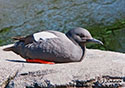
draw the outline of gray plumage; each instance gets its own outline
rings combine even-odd
[[[77,29],[73,29],[67,32],[66,35],[63,33],[56,31],[51,31],[53,30],[44,31],[53,34],[58,37],[53,38],[49,38],[45,39],[46,40],[40,38],[38,41],[35,41],[33,34],[26,37],[16,38],[17,37],[13,38],[18,40],[20,41],[16,42],[14,46],[7,48],[3,49],[6,51],[12,51],[24,58],[27,59],[41,59],[47,61],[59,63],[77,62],[81,61],[83,58],[85,54],[85,46],[87,42],[94,42],[102,44],[102,42],[98,40],[92,38],[91,34],[85,29],[81,28],[75,28]]]

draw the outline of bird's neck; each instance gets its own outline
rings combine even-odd
[[[71,33],[69,32],[67,33],[66,34],[66,35],[74,44],[82,49],[82,55],[79,61],[80,61],[84,58],[86,50],[86,45],[85,44],[83,45],[82,43],[82,45],[74,40],[72,37]]]
[[[69,32],[67,33],[66,34],[66,35],[75,45],[79,45],[72,37],[71,33]]]
[[[82,51],[82,55],[80,59],[81,62],[83,60],[86,53],[86,46],[81,46]]]

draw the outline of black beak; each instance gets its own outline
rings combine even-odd
[[[94,39],[87,39],[87,42],[92,42],[97,43],[103,45],[103,43],[99,40],[92,38]]]

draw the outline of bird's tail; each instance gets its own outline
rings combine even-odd
[[[13,51],[14,49],[14,45],[12,44],[13,45],[9,45],[7,48],[7,45],[4,49],[3,47],[3,51]]]
[[[2,49],[5,51],[13,51],[14,47],[8,47],[6,48]]]
[[[17,40],[24,41],[24,38],[26,37],[22,36],[15,36],[17,37],[12,37],[12,39]]]

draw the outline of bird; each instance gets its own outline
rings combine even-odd
[[[23,37],[13,37],[14,40],[18,40],[13,46],[2,49],[5,51],[12,51],[17,54],[24,58],[27,61],[25,62],[33,63],[50,64],[63,63],[78,62],[82,61],[85,55],[86,49],[86,44],[90,42],[90,43],[92,42],[103,45],[103,43],[99,40],[96,39],[92,37],[90,33],[87,29],[79,27],[69,30],[67,33],[58,32],[60,31],[49,30],[37,32],[30,35]]]

